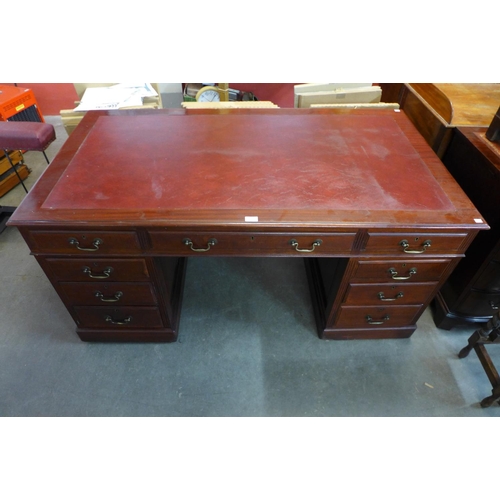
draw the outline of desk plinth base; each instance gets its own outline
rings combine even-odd
[[[82,341],[89,342],[119,342],[152,343],[163,343],[174,342],[177,340],[178,334],[170,330],[152,330],[146,331],[142,330],[113,331],[101,329],[78,329],[77,327],[76,332]]]
[[[416,329],[416,325],[410,327],[406,327],[386,329],[360,329],[356,330],[350,329],[342,329],[334,328],[330,329],[326,328],[320,331],[319,334],[320,338],[327,340],[351,340],[386,339],[407,338],[411,336]]]

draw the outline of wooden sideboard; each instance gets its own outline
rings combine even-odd
[[[454,127],[488,127],[500,105],[500,83],[471,83],[467,84],[455,83],[386,83],[380,85],[382,89],[382,102],[397,102],[434,151],[442,158],[451,140]]]
[[[485,218],[492,229],[480,233],[466,252],[466,258],[461,261],[440,290],[434,302],[434,319],[437,326],[444,329],[449,329],[456,325],[487,322],[493,316],[500,306],[500,144],[489,141],[486,137],[487,127],[456,128],[450,144],[443,158],[443,162]]]
[[[8,225],[16,225],[76,323],[78,336],[85,341],[175,341],[178,333],[186,259],[247,256],[303,258],[306,265],[319,336],[325,339],[403,338],[413,334],[418,319],[458,263],[477,234],[489,226],[403,112],[391,110],[350,110],[278,109],[202,111],[168,110],[89,111],[11,218]]]

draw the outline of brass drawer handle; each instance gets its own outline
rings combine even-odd
[[[99,299],[103,302],[118,302],[123,295],[123,292],[120,291],[116,292],[114,296],[106,298],[102,293],[98,291],[98,292],[95,293],[95,297]]]
[[[371,316],[367,314],[366,319],[367,323],[371,324],[372,325],[379,325],[383,324],[390,319],[389,315],[385,315],[382,320],[379,321],[373,320]]]
[[[93,247],[91,248],[79,247],[80,244],[77,238],[71,238],[68,240],[70,245],[74,245],[78,250],[92,252],[99,250],[99,247],[103,242],[104,241],[98,238],[94,239],[93,244],[92,242]]]
[[[404,297],[403,292],[400,292],[395,295],[394,298],[386,298],[383,291],[378,293],[378,298],[382,301],[395,301],[398,299]]]
[[[322,240],[320,239],[315,240],[312,244],[312,245],[311,249],[299,249],[298,247],[299,243],[294,239],[293,239],[289,242],[293,248],[298,252],[303,252],[310,253],[312,252],[318,247],[322,244]]]
[[[417,269],[412,267],[409,271],[409,275],[407,276],[398,276],[398,272],[393,268],[391,268],[387,270],[390,273],[393,280],[406,280],[410,279],[413,275],[417,273]]]
[[[406,253],[411,254],[420,254],[425,252],[427,248],[431,247],[431,240],[427,240],[423,242],[422,250],[408,250],[409,244],[407,240],[403,240],[398,244],[403,247],[403,251]]]
[[[188,237],[183,240],[183,244],[190,247],[191,250],[197,252],[206,252],[210,250],[213,245],[217,244],[217,240],[215,238],[211,238],[208,242],[208,244],[207,248],[194,248],[193,243]]]
[[[83,268],[83,272],[89,276],[90,278],[97,279],[104,279],[109,278],[111,273],[112,273],[113,269],[112,267],[108,267],[103,270],[103,274],[93,274],[91,269],[89,269],[91,268],[86,266]]]
[[[117,321],[115,320],[110,316],[109,315],[105,317],[105,321],[115,325],[126,325],[130,323],[132,319],[132,317],[131,316],[127,317],[122,321]]]

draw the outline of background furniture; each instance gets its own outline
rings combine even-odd
[[[500,106],[485,134],[487,139],[493,142],[500,143]]]
[[[74,111],[74,109],[64,109],[59,112],[66,131],[69,136],[78,125],[87,112],[83,111]],[[155,97],[147,97],[143,99],[143,105],[138,107],[141,108],[157,109],[162,108],[161,96],[157,83],[151,83],[152,86],[159,95]],[[116,85],[116,83],[75,83],[73,84],[79,100],[81,100],[85,92],[88,88],[105,87]],[[134,109],[139,108],[136,106],[125,109]],[[77,100],[74,105],[79,104]]]
[[[451,140],[454,127],[485,127],[489,126],[499,106],[500,100],[500,83],[489,83],[485,84],[477,83],[462,84],[458,83],[386,83],[381,85],[383,102],[398,102],[403,110],[436,153],[442,158]]]
[[[469,354],[471,350],[475,351],[488,378],[493,388],[491,396],[484,398],[481,402],[481,407],[489,407],[495,402],[500,402],[500,377],[484,345],[493,344],[500,344],[500,312],[497,311],[484,328],[480,328],[474,332],[472,336],[468,339],[468,345],[461,350],[459,354],[459,358],[465,358]]]
[[[326,84],[314,83],[308,84],[300,84],[294,86],[294,108],[308,108],[314,105],[328,104],[367,103],[379,103],[381,99],[382,89],[378,86],[367,83],[330,83]]]
[[[0,85],[0,122],[45,122],[44,118],[40,110],[36,97],[31,89],[12,85]],[[23,163],[22,153],[18,151],[14,151],[7,154],[0,150],[0,196],[2,196],[11,189],[28,177],[30,171],[27,166]],[[8,209],[4,206],[4,214],[8,213]],[[13,165],[18,168],[14,172]]]
[[[54,127],[50,124],[46,123],[22,121],[6,122],[0,121],[0,150],[3,150],[5,156],[14,174],[10,174],[8,169],[6,180],[15,175],[21,183],[26,193],[28,192],[23,180],[24,172],[22,168],[27,169],[23,161],[22,153],[12,154],[11,150],[27,150],[42,151],[48,164],[49,162],[44,150],[56,139]],[[10,207],[0,206],[0,233],[5,227],[6,219],[12,215],[15,207]],[[11,155],[15,158],[13,162]],[[18,171],[18,164],[21,171]]]
[[[13,85],[0,85],[0,121],[25,121],[44,122],[44,119],[35,96],[31,89],[18,87]]]
[[[30,170],[27,165],[24,164],[24,159],[21,151],[11,151],[6,155],[4,151],[0,149],[0,197],[2,196],[19,184],[20,180],[19,177],[23,181],[28,177]],[[15,172],[13,168],[13,163],[17,167]]]
[[[466,252],[466,258],[461,261],[438,293],[434,305],[434,319],[437,327],[450,330],[454,325],[487,322],[499,308],[500,300],[500,144],[491,142],[485,136],[487,127],[461,127],[456,129],[450,144],[443,158],[444,164],[489,224],[491,229],[480,233]]]
[[[18,228],[75,321],[80,339],[90,341],[173,341],[177,339],[186,257],[240,256],[305,258],[319,335],[326,339],[405,338],[416,329],[416,322],[479,231],[489,227],[405,115],[391,110],[322,110],[287,109],[177,110],[89,111],[8,223]]]
[[[28,192],[17,171],[16,164],[11,160],[10,153],[11,150],[28,151],[38,151],[42,152],[48,164],[50,163],[45,153],[45,149],[54,141],[56,137],[54,128],[52,124],[25,121],[27,122],[0,122],[0,148],[4,153],[12,168],[18,177],[23,186],[24,190]]]
[[[186,101],[181,104],[182,108],[189,109],[222,109],[261,108],[278,108],[277,105],[269,101],[232,101],[210,102],[192,102]]]

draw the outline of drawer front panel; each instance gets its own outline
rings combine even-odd
[[[157,301],[152,287],[150,283],[99,283],[60,283],[59,287],[70,303],[74,305],[100,305],[102,306],[115,304],[120,306],[135,305],[156,305]]]
[[[369,233],[369,238],[366,246],[365,251],[376,254],[391,254],[398,253],[410,255],[447,254],[454,254],[459,253],[459,250],[467,235],[466,233],[454,234],[432,233]]]
[[[145,261],[141,259],[72,259],[46,258],[45,261],[50,267],[57,280],[62,281],[90,281],[94,282],[115,281],[149,281],[149,276]]]
[[[491,316],[499,310],[500,306],[500,293],[495,294],[491,294],[478,291],[471,291],[464,302],[458,308],[461,314],[476,316]]]
[[[500,292],[500,262],[496,261],[491,261],[486,268],[481,274],[474,284],[474,288],[486,291],[493,292]]]
[[[368,285],[351,283],[348,288],[344,301],[345,305],[395,305],[422,304],[426,302],[429,296],[434,290],[437,282],[432,282],[428,283],[397,284],[372,284]]]
[[[191,256],[196,255],[270,255],[307,256],[349,254],[355,237],[355,233],[317,234],[285,234],[239,233],[177,233],[162,231],[149,231],[153,250],[166,254]]]
[[[73,231],[30,231],[29,235],[35,245],[30,249],[34,252],[61,254],[82,255],[134,254],[138,254],[142,251],[140,245],[137,235],[134,231],[94,231],[89,232],[78,230]]]
[[[95,307],[77,306],[73,308],[79,320],[79,326],[83,328],[101,328],[120,329],[139,328],[143,329],[148,328],[161,328],[163,325],[160,314],[157,308],[153,307]]]
[[[342,306],[335,327],[340,328],[385,328],[409,326],[415,323],[415,318],[420,311],[421,307],[417,305],[407,305],[405,306]]]
[[[438,281],[448,265],[451,261],[447,259],[424,259],[426,260],[414,261],[359,261],[358,266],[354,273],[352,281],[393,282],[407,282]]]

